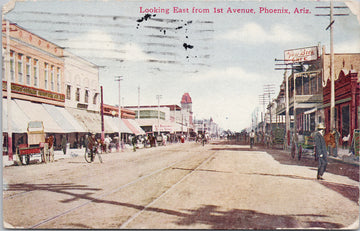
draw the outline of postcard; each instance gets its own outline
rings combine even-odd
[[[33,1],[19,0],[2,3],[2,111],[3,193],[2,213],[4,228],[13,229],[292,229],[359,229],[360,65],[360,4],[357,0],[337,1],[313,1],[291,0],[287,1],[153,0]]]

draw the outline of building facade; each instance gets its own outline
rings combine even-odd
[[[98,66],[71,53],[67,51],[64,51],[64,61],[65,77],[64,75],[65,93],[66,99],[65,103],[65,107],[83,109],[96,112],[100,112],[100,106],[101,100],[100,96],[99,73],[99,68]]]
[[[10,75],[12,98],[41,103],[45,103],[58,106],[65,106],[64,67],[63,49],[57,45],[42,38],[26,30],[14,23],[10,23],[9,31],[10,37],[10,44],[7,44],[6,33],[6,24],[3,20],[2,32],[2,40],[3,52],[10,46]],[[7,89],[5,64],[4,62],[3,89],[3,97],[7,96]]]

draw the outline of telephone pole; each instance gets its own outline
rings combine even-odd
[[[265,132],[266,128],[266,124],[265,113],[266,115],[265,111],[265,107],[266,101],[265,96],[266,98],[265,94],[261,94],[263,95],[259,95],[259,103],[263,105],[262,117],[263,125],[263,132]]]
[[[348,7],[344,6],[333,6],[333,0],[331,0],[330,3],[330,7],[327,6],[323,7],[317,7],[315,8],[324,9],[330,9],[330,14],[315,14],[315,16],[330,16],[330,23],[327,27],[326,29],[327,31],[330,27],[330,73],[331,89],[330,110],[330,130],[334,129],[335,127],[335,80],[334,59],[333,38],[333,24],[335,23],[334,16],[347,16],[350,14],[334,14],[334,8],[337,9],[345,9]]]
[[[119,82],[118,88],[119,86],[119,100],[118,111],[119,125],[119,129],[118,133],[119,139],[119,148],[123,151],[122,141],[121,134],[121,96],[120,89],[121,85],[120,83],[123,79],[121,78],[124,76],[115,76],[115,81],[118,81]]]
[[[268,85],[264,85],[264,96],[268,96],[268,101],[269,105],[268,105],[270,120],[270,134],[272,131],[272,111],[271,113],[272,107],[271,97],[274,93],[275,95],[275,88],[274,84],[266,84]]]

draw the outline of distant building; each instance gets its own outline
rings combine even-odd
[[[187,132],[187,127],[181,123],[181,111],[179,105],[160,105],[160,107],[157,105],[143,105],[138,108],[138,106],[128,106],[124,108],[129,109],[135,110],[136,113],[135,118],[137,122],[144,131],[149,133],[158,133],[156,132],[166,133]]]
[[[189,94],[190,93],[184,93],[181,100],[181,113],[183,116],[183,118],[182,118],[186,126],[192,127],[193,125],[193,117],[192,104],[192,100]]]

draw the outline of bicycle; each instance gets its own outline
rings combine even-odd
[[[99,151],[99,147],[96,147],[93,153],[94,156],[92,158],[91,154],[92,155],[90,151],[90,149],[85,149],[85,157],[84,155],[86,162],[90,163],[94,161],[95,160],[95,156],[97,155],[99,159],[100,163],[103,163],[101,155]]]

